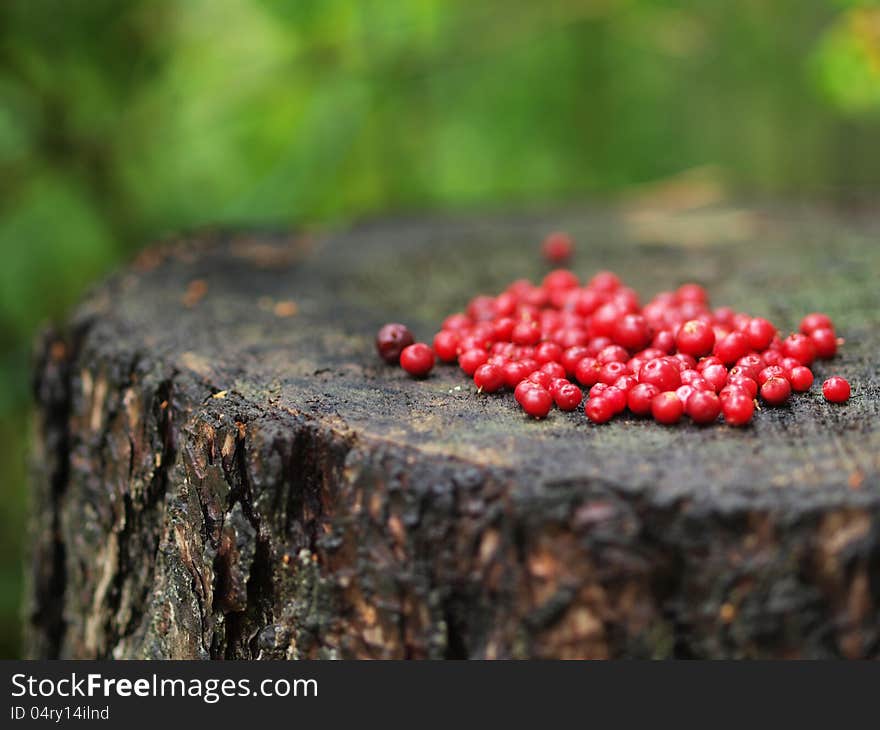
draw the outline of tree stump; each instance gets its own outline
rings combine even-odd
[[[876,657],[880,654],[880,346],[880,218],[792,208],[712,208],[671,213],[624,207],[611,210],[448,220],[400,221],[308,235],[202,233],[148,250],[130,268],[96,290],[64,326],[44,336],[37,360],[31,583],[27,608],[27,648],[31,657],[185,658]],[[625,416],[599,428],[575,413],[553,412],[544,423],[527,420],[508,395],[481,397],[455,367],[439,367],[422,382],[377,360],[373,336],[384,321],[407,321],[424,340],[476,291],[497,291],[513,278],[543,276],[537,243],[554,227],[572,232],[579,246],[574,268],[584,274],[611,267],[646,296],[692,279],[708,285],[714,301],[764,315],[791,329],[808,310],[828,311],[848,341],[835,362],[817,364],[817,386],[785,408],[761,410],[750,427],[664,427]],[[834,372],[851,378],[855,397],[842,407],[823,401],[820,381]]]

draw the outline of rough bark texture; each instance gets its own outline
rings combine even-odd
[[[307,236],[202,234],[149,250],[129,269],[94,292],[65,327],[47,335],[37,356],[32,561],[27,643],[33,657],[274,658],[353,657],[875,657],[880,655],[880,350],[879,219],[811,210],[717,208],[668,215],[636,208],[512,218],[399,222]],[[462,307],[470,294],[543,273],[536,251],[542,233],[557,227],[572,231],[580,245],[575,269],[614,268],[645,295],[692,278],[708,285],[716,301],[764,314],[791,328],[807,310],[828,310],[849,342],[838,360],[817,367],[817,381],[836,371],[855,384],[855,397],[844,407],[826,404],[816,388],[787,408],[763,410],[749,429],[664,427],[627,418],[594,428],[580,411],[529,422],[506,396],[480,397],[455,368],[441,368],[423,383],[377,361],[371,338],[385,320],[406,320],[426,339],[442,315]]]

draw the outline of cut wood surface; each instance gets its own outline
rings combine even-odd
[[[345,231],[290,235],[205,232],[148,249],[133,265],[94,291],[64,326],[45,335],[37,357],[31,579],[27,611],[27,648],[33,657],[201,658],[878,657],[880,647],[880,218],[813,208],[718,207],[672,213],[642,208],[375,223]],[[423,382],[379,361],[373,348],[374,333],[385,321],[404,321],[428,341],[444,315],[463,308],[473,293],[498,291],[513,279],[545,274],[537,249],[545,232],[569,230],[577,241],[576,272],[613,268],[645,297],[692,279],[707,285],[715,304],[729,304],[794,329],[805,312],[827,311],[847,341],[838,359],[816,365],[817,385],[784,408],[760,410],[750,428],[664,426],[627,417],[594,427],[579,410],[537,422],[525,418],[510,395],[480,396],[456,367],[439,367]],[[829,374],[843,374],[854,384],[854,398],[842,407],[824,402],[819,387]]]

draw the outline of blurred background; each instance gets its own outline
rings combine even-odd
[[[0,465],[0,657],[17,655],[29,399],[29,353],[34,334],[43,323],[62,316],[88,285],[165,231],[207,223],[336,224],[380,214],[514,207],[625,196],[645,185],[693,179],[741,199],[794,198],[840,202],[871,195],[880,176],[880,0],[256,0],[2,0],[0,11],[0,436],[5,450]]]

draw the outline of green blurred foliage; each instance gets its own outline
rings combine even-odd
[[[89,283],[165,230],[208,223],[266,223],[341,222],[382,212],[524,204],[611,195],[705,165],[731,191],[752,196],[804,195],[841,196],[872,189],[880,173],[877,116],[880,109],[880,4],[871,1],[793,0],[275,0],[4,0],[0,7],[0,431],[6,450],[0,465],[0,655],[16,653],[21,576],[30,341],[42,321],[62,316]]]

